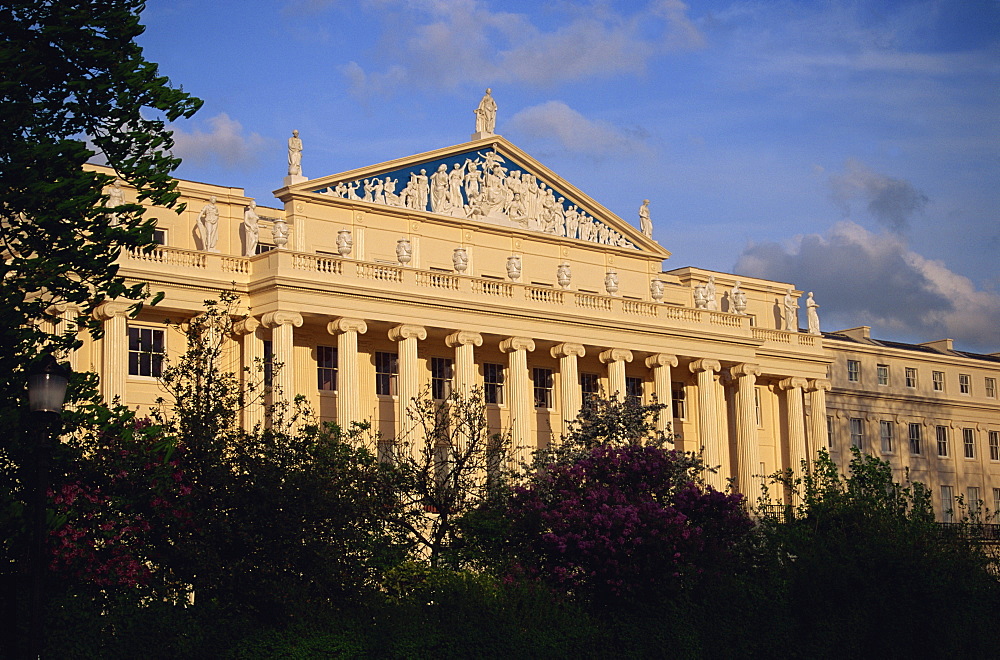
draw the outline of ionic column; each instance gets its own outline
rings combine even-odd
[[[293,328],[303,326],[303,318],[298,312],[274,311],[263,315],[262,322],[265,327],[272,329],[273,391],[276,395],[273,400],[282,399],[286,401],[292,401],[296,395],[294,355],[294,341]]]
[[[804,419],[803,389],[808,382],[803,378],[793,377],[779,381],[779,388],[786,392],[786,406],[788,418],[789,466],[795,475],[801,475],[801,463],[806,457],[806,443]]]
[[[660,353],[647,357],[645,361],[646,366],[653,371],[654,393],[658,404],[663,404],[667,407],[661,409],[657,415],[656,422],[656,430],[664,434],[669,430],[673,416],[671,368],[677,366],[678,362],[677,357],[673,355]]]
[[[427,333],[423,326],[406,324],[390,328],[388,335],[390,340],[397,342],[398,362],[396,425],[400,440],[409,446],[412,451],[416,452],[416,423],[408,419],[407,412],[413,402],[419,395],[419,379],[417,341],[426,339]]]
[[[101,392],[105,402],[110,403],[117,397],[124,403],[128,370],[128,337],[126,316],[130,307],[129,303],[117,302],[105,302],[94,310],[94,317],[103,322]]]
[[[736,485],[737,491],[743,494],[750,505],[755,505],[760,495],[759,480],[753,475],[759,468],[759,460],[755,387],[756,378],[762,373],[759,365],[744,363],[731,368],[730,372],[737,385],[736,398],[736,432],[737,452]]]
[[[456,331],[446,337],[445,342],[447,346],[455,349],[455,356],[454,360],[455,368],[455,389],[463,397],[467,397],[478,382],[476,371],[474,352],[475,347],[481,346],[483,342],[482,335],[476,332],[466,331]]]
[[[78,317],[80,310],[78,306],[68,303],[59,303],[52,305],[46,309],[46,313],[58,319],[45,321],[43,328],[51,334],[56,335],[72,334],[75,338],[78,333]],[[78,350],[69,350],[59,356],[66,359],[74,372],[79,370]]]
[[[560,384],[562,431],[563,436],[568,436],[570,423],[578,418],[582,405],[582,393],[579,380],[578,358],[585,356],[585,349],[583,345],[574,343],[562,343],[551,348],[550,355],[560,360]]]
[[[532,382],[528,371],[526,353],[535,350],[535,344],[532,339],[523,337],[511,337],[502,341],[499,346],[501,352],[508,354],[508,381],[510,385],[510,402],[509,407],[511,438],[515,450],[525,447],[534,448],[535,443],[529,443],[532,428],[533,402]]]
[[[631,351],[627,349],[610,349],[600,353],[599,356],[600,361],[608,365],[609,395],[613,396],[617,396],[624,399],[626,394],[625,383],[625,363],[633,361],[633,355]]]
[[[829,450],[826,420],[827,414],[825,393],[833,388],[831,382],[826,379],[815,379],[808,381],[805,391],[810,393],[810,431],[809,458],[810,462],[815,459],[821,449]]]
[[[263,364],[263,343],[255,334],[261,322],[251,316],[234,324],[232,330],[235,339],[240,340],[241,350],[241,383],[245,399],[242,414],[242,426],[244,430],[251,431],[264,420],[263,399],[263,390],[256,386],[262,378],[262,374],[259,370]]]
[[[720,371],[721,365],[717,359],[699,359],[689,365],[691,372],[697,374],[699,431],[703,447],[703,458],[707,466],[721,469],[723,448],[719,430],[719,409],[716,392],[714,373]],[[721,492],[726,486],[725,475],[720,472],[706,472],[706,482]]]
[[[358,335],[367,333],[367,325],[364,320],[353,318],[340,318],[327,324],[327,332],[337,337],[337,423],[343,431],[349,430],[353,422],[362,422],[360,376],[360,371],[358,359]]]

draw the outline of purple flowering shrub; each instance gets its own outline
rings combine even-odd
[[[511,574],[541,579],[561,591],[597,602],[609,598],[641,598],[681,587],[687,578],[723,567],[733,547],[753,526],[741,506],[742,495],[729,495],[696,485],[689,476],[690,456],[658,447],[633,445],[615,447],[601,444],[569,464],[554,463],[535,473],[527,486],[516,489],[506,507],[514,559]]]

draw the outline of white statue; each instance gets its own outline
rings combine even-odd
[[[653,229],[650,217],[648,205],[649,205],[649,200],[645,198],[639,210],[640,228],[643,234],[651,239],[653,234]]]
[[[520,255],[512,255],[507,258],[507,266],[506,266],[509,279],[516,281],[520,279],[522,267]]]
[[[790,292],[785,294],[783,301],[784,315],[785,330],[789,332],[798,332],[798,319],[797,314],[798,306]]]
[[[342,257],[346,257],[350,255],[353,247],[353,240],[351,230],[338,230],[337,244],[338,252]]]
[[[216,204],[216,196],[211,196],[208,203],[202,209],[197,219],[197,224],[203,243],[203,250],[211,252],[217,252],[218,231],[219,219],[219,210]]]
[[[652,299],[657,302],[661,302],[663,300],[665,287],[664,282],[658,278],[654,278],[650,283],[650,294]]]
[[[564,289],[568,288],[571,282],[572,274],[570,264],[563,262],[557,268],[557,283]]]
[[[714,274],[712,275],[705,286],[706,308],[711,311],[718,311],[718,304],[715,280]]]
[[[462,247],[453,249],[453,262],[454,270],[459,273],[464,273],[468,268],[468,264],[469,260],[466,248]]]
[[[298,136],[299,134],[298,130],[292,130],[292,137],[288,139],[288,176],[302,176],[301,162],[303,146],[302,141]]]
[[[106,207],[111,209],[125,204],[124,193],[120,186],[121,180],[116,178],[106,193],[109,197]],[[119,214],[112,212],[109,215],[109,226],[113,227],[117,227],[120,221]]]
[[[740,282],[736,281],[734,286],[730,294],[731,309],[730,311],[736,314],[745,315],[747,304],[747,296],[740,288]]]
[[[412,259],[412,247],[410,241],[406,237],[401,239],[398,239],[396,249],[397,258],[400,264],[405,265],[409,263]]]
[[[273,242],[277,249],[284,249],[288,242],[289,230],[287,223],[283,219],[279,219],[275,220],[271,228]]]
[[[497,105],[491,94],[491,89],[487,88],[485,94],[476,110],[474,112],[476,116],[476,133],[481,134],[493,134],[495,130],[495,126],[497,109]]]
[[[259,239],[259,217],[256,212],[256,205],[255,200],[251,200],[245,209],[243,224],[245,236],[244,256],[251,257],[255,255]]]
[[[605,287],[608,294],[613,296],[619,291],[619,277],[617,271],[613,270],[609,270],[606,274],[605,283]]]
[[[807,298],[806,306],[807,308],[807,316],[808,330],[809,334],[817,335],[821,335],[820,322],[818,312],[819,305],[814,301],[813,292],[809,292]]]
[[[429,180],[425,169],[421,169],[419,174],[414,177],[417,195],[415,201],[417,210],[426,210],[430,195]]]

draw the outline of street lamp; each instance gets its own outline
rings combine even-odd
[[[28,391],[29,407],[37,433],[34,451],[34,478],[33,491],[30,503],[31,519],[31,544],[29,548],[29,569],[30,573],[28,638],[25,646],[28,658],[38,658],[43,648],[44,583],[46,562],[45,552],[46,508],[46,494],[49,479],[50,431],[60,419],[67,389],[69,372],[60,365],[51,353],[46,353],[28,370]]]

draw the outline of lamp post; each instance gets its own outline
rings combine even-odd
[[[36,442],[34,448],[34,475],[30,504],[31,537],[29,551],[30,589],[28,638],[25,646],[29,658],[39,658],[43,647],[44,583],[46,565],[45,544],[46,518],[45,514],[51,450],[51,432],[60,420],[67,388],[69,372],[61,366],[51,354],[45,353],[28,372],[28,389],[29,409],[36,434]]]

